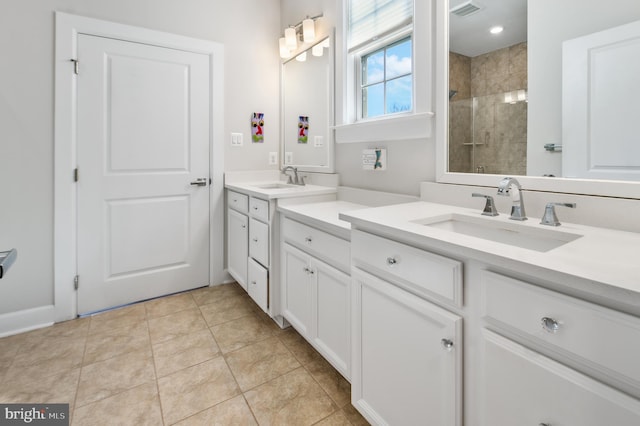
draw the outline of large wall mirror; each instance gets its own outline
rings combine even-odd
[[[439,105],[449,118],[440,124],[439,142],[446,141],[444,147],[439,147],[438,180],[442,182],[495,185],[499,176],[509,175],[526,176],[527,187],[533,189],[621,196],[640,198],[640,105],[637,101],[640,92],[640,17],[640,0],[617,0],[590,2],[579,0],[450,0],[439,14],[440,26],[445,34],[441,39],[446,48],[440,52],[440,59],[447,63],[439,80],[448,88]],[[573,164],[590,163],[592,170],[576,170]]]
[[[326,37],[284,63],[282,67],[282,164],[294,166],[303,171],[331,173],[334,171],[333,127],[333,83],[334,51],[331,37]]]

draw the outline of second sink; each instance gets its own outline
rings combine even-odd
[[[515,223],[508,223],[458,214],[450,214],[414,221],[416,223],[433,228],[449,231],[486,240],[541,252],[546,252],[582,237],[582,235],[575,234],[554,230],[542,229]]]

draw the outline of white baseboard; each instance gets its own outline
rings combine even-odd
[[[28,331],[52,325],[54,322],[54,305],[45,306],[18,311],[0,315],[0,337],[3,337]]]

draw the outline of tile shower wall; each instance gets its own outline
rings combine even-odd
[[[450,171],[459,172],[476,172],[526,175],[526,162],[527,102],[518,102],[513,104],[505,102],[505,92],[527,89],[527,43],[522,43],[501,49],[471,58],[450,52],[450,90],[457,90],[456,95],[450,99]]]

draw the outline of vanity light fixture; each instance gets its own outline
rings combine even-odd
[[[489,31],[491,32],[489,33],[496,35],[494,34],[498,34],[504,31],[504,27],[500,26],[493,26],[495,27],[491,27]]]
[[[307,17],[299,23],[290,26],[284,30],[284,37],[280,38],[279,43],[280,56],[282,59],[286,59],[290,57],[294,51],[298,49],[298,42],[307,43],[312,43],[316,38],[315,21],[323,16],[323,14],[311,17]]]
[[[306,61],[307,57],[307,52],[305,51],[296,56],[296,60],[300,62],[302,62]]]

